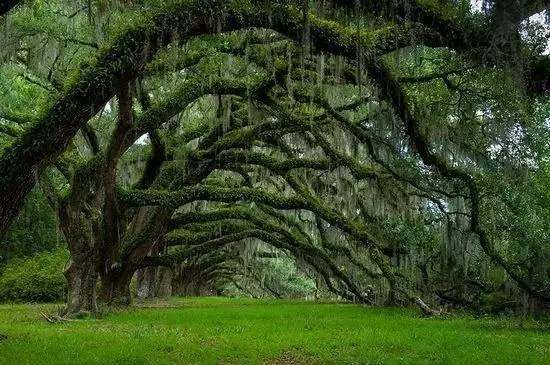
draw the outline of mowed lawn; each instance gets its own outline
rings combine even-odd
[[[146,303],[132,309],[106,315],[99,319],[87,319],[50,325],[40,317],[40,311],[53,311],[54,305],[0,305],[0,333],[8,337],[0,340],[0,364],[423,364],[550,364],[550,333],[548,324],[529,321],[490,319],[477,320],[469,317],[456,317],[449,319],[421,318],[415,311],[389,308],[368,308],[347,304],[328,304],[293,301],[271,301],[222,298],[190,298],[186,299],[172,299],[164,303]]]

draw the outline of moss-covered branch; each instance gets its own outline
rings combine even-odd
[[[83,68],[75,81],[68,85],[62,94],[23,135],[6,150],[0,158],[0,168],[3,172],[0,182],[0,232],[5,232],[16,214],[23,199],[34,184],[33,176],[55,160],[65,150],[70,139],[75,135],[79,128],[100,110],[106,102],[112,98],[120,84],[132,80],[144,73],[148,62],[162,46],[172,41],[172,35],[178,35],[180,41],[195,35],[213,32],[209,17],[200,1],[176,1],[153,11],[119,34],[108,47],[104,48],[92,64]],[[236,2],[226,9],[226,16],[222,24],[224,29],[237,29],[246,26],[269,26],[295,39],[302,37],[301,13],[294,6],[277,5],[269,12],[256,3],[245,5]],[[357,37],[354,31],[349,31],[333,22],[316,19],[310,18],[313,40],[321,48],[338,48],[338,52],[350,55],[355,52],[357,39],[364,43],[365,49],[384,49],[373,53],[388,51],[382,37]],[[398,38],[406,44],[410,43],[410,37],[398,33],[399,37],[388,37],[393,42]]]
[[[176,192],[162,191],[142,191],[119,189],[118,193],[120,200],[125,202],[128,206],[160,206],[174,209],[191,202],[199,200],[205,200],[223,202],[251,201],[259,203],[267,204],[279,209],[304,209],[308,204],[298,196],[291,196],[287,197],[280,194],[265,191],[257,189],[245,188],[229,188],[205,185],[199,185],[191,187],[185,187]]]

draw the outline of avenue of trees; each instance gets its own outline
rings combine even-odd
[[[13,244],[20,233],[40,220],[47,228],[31,228],[53,247],[65,243],[71,257],[64,270],[68,287],[66,316],[97,311],[98,302],[122,305],[131,303],[131,281],[136,278],[140,298],[169,293],[196,295],[236,291],[251,295],[298,296],[306,293],[375,305],[416,305],[426,314],[435,314],[441,306],[479,307],[488,303],[514,310],[540,311],[550,308],[550,77],[548,0],[491,0],[477,6],[465,0],[172,0],[30,0],[1,2],[0,133],[0,250]]]

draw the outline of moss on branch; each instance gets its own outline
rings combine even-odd
[[[249,201],[266,204],[279,209],[302,209],[308,205],[301,197],[294,196],[286,197],[280,194],[265,191],[257,189],[245,188],[228,188],[205,185],[198,185],[191,187],[185,187],[176,192],[164,191],[149,191],[127,190],[120,188],[118,191],[119,199],[130,206],[160,206],[168,208],[177,208],[183,205],[194,201],[205,200],[223,202],[228,202]]]

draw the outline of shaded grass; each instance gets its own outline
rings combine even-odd
[[[191,298],[187,299],[172,299],[165,303],[147,303],[129,310],[108,314],[99,319],[90,319],[51,325],[40,319],[39,311],[52,310],[53,306],[0,305],[0,333],[7,336],[0,344],[0,364],[264,364],[454,364],[550,364],[550,332],[547,325],[528,321],[520,329],[518,319],[510,320],[485,318],[478,320],[468,317],[445,319],[421,318],[414,311],[392,308],[367,308],[346,304],[329,304],[293,301],[275,301],[220,298]]]

